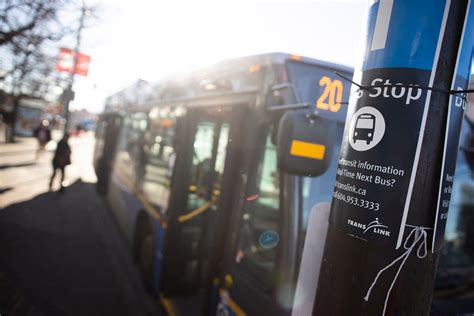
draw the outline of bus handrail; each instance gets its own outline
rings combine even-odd
[[[216,204],[216,200],[210,200],[212,201],[207,201],[205,204],[190,212],[186,214],[182,215],[178,217],[178,222],[183,223],[188,221],[196,217],[202,213],[206,211],[210,208]]]

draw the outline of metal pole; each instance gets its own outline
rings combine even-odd
[[[73,87],[75,76],[77,70],[78,54],[81,42],[81,38],[82,30],[84,26],[84,20],[86,15],[87,9],[84,1],[82,2],[81,13],[78,29],[76,33],[76,43],[73,56],[74,60],[73,65],[73,70],[70,76],[68,88],[67,86],[66,91],[66,98],[64,102],[64,113],[66,121],[64,128],[64,132],[68,132],[69,127],[70,123],[69,118],[69,109],[70,103],[73,99]]]
[[[382,0],[373,2],[370,7],[365,52],[362,64],[355,72],[353,90],[350,101],[321,269],[313,315],[425,315],[429,313],[439,252],[442,242],[453,178],[461,123],[465,101],[462,93],[450,94],[450,90],[463,90],[467,88],[473,44],[473,6],[470,0],[449,1],[405,0]]]

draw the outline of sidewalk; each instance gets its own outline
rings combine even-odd
[[[17,138],[17,142],[13,144],[0,144],[0,209],[13,203],[28,200],[39,194],[47,192],[48,190],[49,179],[52,173],[52,167],[51,162],[56,145],[56,141],[51,141],[47,146],[45,152],[41,153],[37,157],[36,152],[38,144],[35,138]],[[85,134],[80,137],[71,137],[69,141],[72,151],[72,164],[66,167],[66,182],[72,183],[80,179],[85,182],[92,183],[96,182],[96,177],[92,165],[94,139],[93,134]],[[53,139],[57,141],[62,137],[59,133],[53,133]]]
[[[11,188],[0,195],[0,230],[0,298],[0,313],[3,313],[1,303],[8,301],[8,296],[20,294],[20,301],[29,301],[35,308],[29,309],[29,315],[152,315],[158,314],[154,299],[150,298],[146,292],[130,256],[130,251],[119,232],[115,222],[102,199],[96,192],[94,183],[95,179],[91,165],[93,144],[93,138],[87,135],[79,138],[71,139],[70,144],[73,152],[72,165],[68,167],[66,180],[70,183],[65,192],[48,192],[48,183],[51,172],[51,152],[44,153],[37,161],[34,160],[35,150],[35,141],[27,138],[7,148],[0,144],[0,178],[0,188]],[[20,312],[15,315],[24,315]]]

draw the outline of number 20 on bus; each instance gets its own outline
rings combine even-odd
[[[318,99],[316,103],[316,108],[324,110],[328,110],[332,112],[338,112],[341,106],[343,91],[343,85],[341,81],[336,79],[332,80],[329,76],[323,76],[319,81],[319,85],[324,88],[324,89],[321,95]]]

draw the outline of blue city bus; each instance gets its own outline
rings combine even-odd
[[[331,200],[350,89],[350,84],[336,75],[337,71],[348,77],[352,76],[352,68],[300,56],[277,53],[228,60],[186,75],[169,78],[154,85],[141,85],[138,98],[128,89],[110,97],[98,124],[94,163],[98,177],[98,190],[104,193],[118,223],[129,242],[145,283],[157,295],[169,315],[217,314],[222,315],[289,315],[291,309],[309,210],[318,202]],[[301,118],[315,128],[331,130],[327,144],[315,146],[308,139],[293,144],[292,153],[295,158],[326,162],[318,173],[306,177],[289,173],[277,161],[277,135],[280,118],[288,112],[305,114]],[[324,147],[324,158],[304,158],[309,154]]]
[[[335,70],[347,77],[353,76],[350,68],[304,57],[279,53],[274,53],[228,60],[186,75],[169,78],[153,85],[142,83],[111,96],[97,126],[94,164],[98,177],[97,189],[105,195],[109,205],[131,248],[145,285],[156,294],[167,315],[292,315],[300,266],[310,213],[314,205],[329,205],[332,195],[351,85],[335,75]],[[474,311],[473,290],[474,253],[470,210],[474,209],[474,149],[473,119],[465,116],[453,194],[446,235],[447,244],[441,255],[432,311],[433,315],[450,315],[452,310],[465,313]],[[314,162],[314,174],[300,174],[298,166]],[[309,130],[311,135],[304,135],[303,130]],[[313,135],[325,135],[323,140]],[[290,154],[284,157],[285,147]]]

